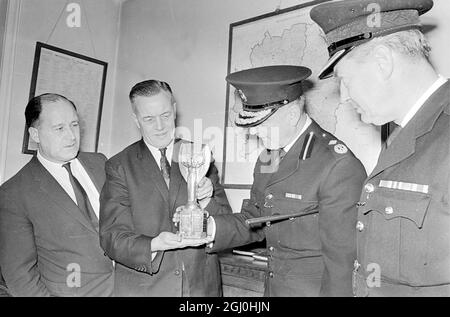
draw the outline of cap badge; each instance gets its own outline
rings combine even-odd
[[[238,89],[237,91],[239,95],[243,102],[247,102],[247,98],[244,93],[241,89]]]
[[[348,150],[346,146],[342,144],[336,144],[334,147],[335,152],[339,154],[344,154],[348,152]]]

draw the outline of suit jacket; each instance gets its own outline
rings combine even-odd
[[[265,296],[352,296],[351,278],[356,246],[355,240],[356,206],[361,186],[366,176],[365,169],[344,144],[322,129],[313,121],[288,152],[274,172],[270,173],[266,168],[268,152],[263,152],[255,165],[254,178],[250,200],[246,202],[240,214],[214,217],[216,224],[216,234],[212,252],[266,238],[269,270],[265,285]],[[315,210],[319,213],[277,222],[272,222],[270,226],[249,229],[244,221],[249,218],[280,214],[287,215],[299,212],[311,212]]]
[[[106,256],[100,246],[98,233],[90,221],[84,216],[75,203],[59,184],[34,156],[17,174],[0,187],[0,266],[10,293],[14,296],[110,296],[113,290],[113,262]],[[105,156],[94,153],[80,153],[78,159],[85,168],[99,192],[105,180],[104,168]],[[72,287],[78,283],[76,272],[80,269],[80,287]]]
[[[177,207],[185,205],[187,201],[187,185],[179,170],[177,159],[181,141],[175,142],[171,164],[170,185],[168,189],[157,163],[142,139],[125,149],[106,163],[107,180],[101,194],[100,231],[101,245],[109,256],[116,261],[116,295],[122,296],[217,296],[221,294],[220,272],[217,255],[206,255],[204,247],[189,248],[159,252],[152,262],[151,240],[163,231],[176,232],[172,219]],[[214,196],[206,208],[210,214],[232,213],[223,188],[219,183],[218,173],[212,162],[207,175],[214,185]]]
[[[357,234],[358,248],[358,256],[355,265],[355,294],[363,296],[373,294],[391,295],[391,290],[395,288],[395,296],[412,296],[421,295],[425,296],[450,295],[450,208],[449,204],[450,178],[450,85],[448,81],[434,93],[380,156],[376,167],[366,181],[361,195],[358,216],[361,230]],[[372,263],[378,264],[378,280],[375,279]],[[371,286],[365,282],[368,276],[373,282]]]

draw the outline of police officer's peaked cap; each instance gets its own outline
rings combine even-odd
[[[240,127],[252,127],[260,124],[266,120],[272,115],[281,107],[299,98],[302,94],[302,81],[311,75],[311,70],[307,67],[288,65],[274,65],[249,69],[236,72],[229,74],[226,78],[227,82],[234,86],[241,99],[243,107],[235,121],[236,125]]]
[[[409,29],[418,28],[421,26],[419,16],[430,10],[433,5],[433,0],[342,0],[324,3],[316,6],[310,11],[310,16],[323,30],[326,37],[330,59],[323,69],[319,74],[320,79],[326,78],[331,76],[335,65],[341,58],[353,48],[374,38]]]

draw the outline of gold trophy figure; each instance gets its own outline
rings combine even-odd
[[[183,143],[180,148],[179,157],[180,167],[180,171],[187,183],[187,188],[188,200],[186,205],[180,207],[179,232],[183,239],[197,239],[206,238],[206,220],[209,214],[199,206],[197,199],[197,189],[198,183],[206,174],[209,168],[211,157],[211,153],[208,146],[194,143]]]

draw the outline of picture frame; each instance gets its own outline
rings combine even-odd
[[[80,121],[80,132],[81,136],[80,145],[80,151],[92,152],[96,152],[98,148],[98,144],[102,112],[108,63],[103,61],[74,52],[40,42],[36,42],[35,54],[29,96],[30,101],[33,97],[46,93],[52,93],[59,94],[69,99],[75,104]],[[27,127],[25,126],[22,149],[22,153],[33,155],[37,152],[37,145],[29,136]]]

